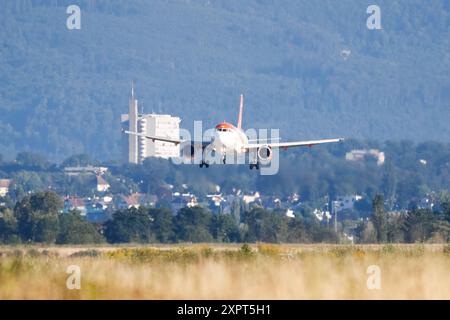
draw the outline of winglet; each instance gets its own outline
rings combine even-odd
[[[240,99],[240,107],[237,126],[238,129],[242,129],[242,118],[244,102],[244,98],[243,94],[241,94]]]

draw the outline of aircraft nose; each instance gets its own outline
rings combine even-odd
[[[226,143],[226,139],[224,139],[224,136],[219,134],[218,136],[218,140],[222,145]]]
[[[222,145],[226,145],[227,142],[224,136],[224,135],[218,133],[216,137],[216,141],[220,144]]]

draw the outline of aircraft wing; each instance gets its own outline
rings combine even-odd
[[[127,134],[134,135],[141,137],[144,137],[153,141],[160,141],[172,143],[176,145],[177,145],[184,142],[184,140],[174,139],[167,137],[150,136],[145,134],[124,130],[123,132]]]
[[[137,136],[142,137],[149,139],[153,141],[161,141],[175,144],[176,145],[180,144],[184,147],[190,147],[192,151],[193,153],[195,149],[199,148],[202,150],[206,148],[207,146],[211,144],[211,142],[209,141],[197,141],[185,140],[175,139],[167,137],[151,136],[145,134],[123,130],[124,133]]]
[[[249,149],[259,149],[257,148],[268,146],[272,148],[283,148],[285,149],[293,147],[310,147],[314,145],[329,143],[341,142],[345,140],[342,138],[337,138],[335,139],[325,139],[319,140],[301,141],[285,142],[263,143],[251,143],[244,146],[244,148]]]

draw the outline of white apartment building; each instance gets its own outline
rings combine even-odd
[[[181,121],[179,117],[174,117],[170,115],[160,114],[138,114],[138,101],[135,97],[134,88],[132,88],[132,94],[129,105],[129,114],[122,114],[121,119],[123,128],[130,131],[144,134],[148,136],[155,136],[176,139],[180,139],[180,133],[179,126]],[[157,157],[166,159],[180,156],[180,146],[169,142],[155,141],[144,137],[133,135],[129,135],[127,140],[128,146],[127,151],[128,153],[127,158],[129,163],[142,163],[147,157]]]
[[[377,161],[377,165],[381,166],[382,165],[384,164],[385,160],[385,156],[384,152],[382,152],[376,149],[372,149],[368,150],[365,149],[361,150],[353,150],[349,152],[347,152],[345,157],[347,161],[362,161],[366,159],[366,157],[374,157]]]
[[[139,132],[150,136],[164,137],[174,139],[180,139],[180,134],[179,125],[181,121],[180,118],[169,115],[146,114],[140,116],[138,120],[138,128]],[[173,157],[179,157],[180,153],[180,146],[173,143],[161,141],[153,141],[144,137],[138,137],[138,146],[139,162],[141,162],[148,157],[158,157],[167,159]]]

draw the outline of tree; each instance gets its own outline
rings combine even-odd
[[[104,241],[103,237],[97,230],[94,225],[84,220],[77,211],[72,211],[65,214],[61,214],[59,221],[59,233],[56,240],[56,243],[61,244],[85,244],[100,243]]]
[[[35,227],[34,236],[32,241],[34,242],[51,244],[55,243],[59,230],[58,219],[58,215],[39,215],[35,217]]]
[[[178,241],[203,242],[211,242],[213,238],[209,231],[211,226],[212,214],[203,208],[199,207],[194,207],[190,208],[186,207],[179,210],[175,219],[175,228]]]
[[[396,196],[397,182],[397,176],[395,168],[391,161],[389,161],[385,166],[385,172],[382,179],[382,186],[384,194],[388,201],[388,209],[391,210],[394,208]]]
[[[388,242],[393,243],[403,243],[405,240],[405,234],[403,228],[404,227],[405,215],[403,214],[396,214],[398,215],[393,215],[389,216],[387,224],[387,236]]]
[[[232,215],[235,221],[236,225],[240,225],[239,224],[241,220],[241,206],[242,208],[241,200],[237,197],[236,196],[232,203],[231,208],[232,206]]]
[[[0,214],[0,243],[14,243],[19,242],[19,238],[17,234],[17,221],[12,210],[8,209],[4,209]]]
[[[21,152],[17,154],[16,159],[17,164],[28,169],[39,170],[46,170],[50,165],[47,160],[43,157],[41,155],[29,152]]]
[[[18,232],[23,241],[28,242],[37,242],[54,243],[58,232],[58,217],[63,205],[62,200],[56,193],[45,191],[47,192],[40,192],[27,196],[22,200],[17,203],[14,209],[14,215],[18,222]]]
[[[366,221],[359,223],[355,231],[357,238],[358,236],[358,241],[361,243],[367,243],[371,244],[377,242],[377,233],[375,228],[373,222],[369,220],[370,221]]]
[[[245,242],[251,242],[260,241],[274,243],[285,241],[288,227],[286,217],[280,215],[262,208],[255,208],[250,211],[246,213],[244,221],[248,226],[248,231],[246,235]]]
[[[431,235],[429,239],[430,242],[439,243],[445,243],[449,241],[450,237],[450,223],[446,220],[440,217],[433,222],[433,230]]]
[[[384,208],[384,199],[382,195],[376,195],[373,201],[373,207],[372,220],[377,236],[377,240],[379,243],[383,243],[387,242],[387,217]]]
[[[446,199],[442,204],[442,213],[444,217],[444,219],[450,222],[450,200],[448,199]]]
[[[268,213],[265,209],[261,208],[255,208],[250,211],[244,212],[244,222],[247,227],[247,231],[245,235],[244,242],[255,242],[261,240],[263,232],[266,239],[270,238],[274,238],[273,233],[267,234],[267,230],[262,231],[263,220],[267,218]]]
[[[156,238],[159,242],[164,243],[173,242],[175,236],[173,228],[174,228],[173,219],[173,214],[169,209],[165,208],[157,208],[155,209],[149,209],[148,213],[151,217],[153,221],[151,229]]]
[[[211,226],[211,233],[215,240],[221,242],[239,242],[240,238],[239,230],[237,225],[234,220],[233,216],[226,214],[218,214],[213,216]]]
[[[145,192],[150,193],[156,193],[157,186],[161,185],[168,174],[169,170],[169,161],[165,159],[153,158],[148,158],[144,160],[141,168],[143,171],[139,178],[144,177],[143,182],[143,187]]]
[[[434,215],[432,211],[427,209],[414,209],[409,211],[404,224],[404,228],[406,236],[406,241],[410,243],[421,242],[425,242],[429,238],[430,238],[434,229],[434,225],[435,219]]]
[[[76,154],[78,155],[73,155],[68,158],[62,162],[61,167],[63,168],[67,167],[71,167],[86,166],[92,164],[92,160],[90,159],[89,155],[85,154]]]
[[[151,227],[151,217],[143,210],[133,208],[125,210],[118,211],[113,215],[113,219],[105,223],[105,234],[108,242],[112,243],[131,242],[145,243],[152,240]]]
[[[366,213],[370,213],[372,209],[372,205],[370,202],[370,198],[365,197],[361,199],[354,202],[354,209],[360,213],[362,213],[361,217],[362,216],[365,216]]]
[[[316,223],[309,226],[311,229],[310,233],[312,234],[312,241],[315,243],[339,243],[340,239],[339,240],[339,236],[332,228],[328,228],[320,224]]]
[[[310,243],[312,240],[309,234],[304,221],[302,217],[295,217],[294,219],[290,219],[289,223],[288,224],[288,231],[287,240],[288,242],[297,243]]]

